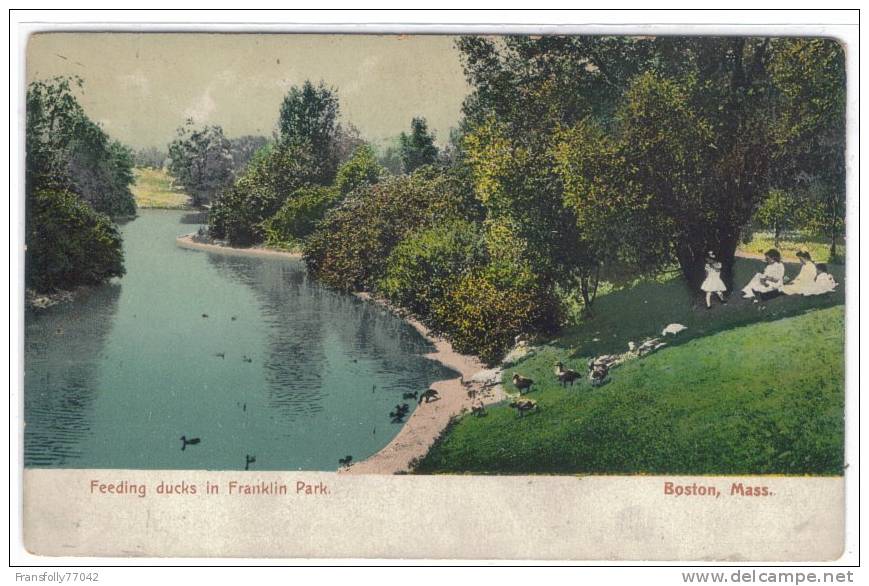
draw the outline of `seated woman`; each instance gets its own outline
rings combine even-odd
[[[781,261],[780,253],[775,249],[770,249],[765,254],[765,261],[767,265],[763,273],[756,273],[752,279],[742,290],[744,299],[752,299],[758,303],[757,295],[763,295],[768,296],[779,293],[784,284],[785,268]]]
[[[801,269],[797,277],[792,281],[782,287],[781,292],[787,295],[804,295],[815,286],[815,280],[817,273],[817,269],[808,252],[804,251],[799,251],[796,255],[801,264]]]
[[[838,285],[834,278],[829,272],[826,264],[821,263],[817,265],[817,274],[813,282],[803,293],[803,295],[820,295],[833,292]]]

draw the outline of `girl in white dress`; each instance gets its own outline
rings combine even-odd
[[[797,277],[792,281],[781,288],[782,292],[787,295],[805,295],[814,288],[817,271],[816,266],[812,260],[810,254],[806,251],[799,251],[796,255],[801,264],[801,269]]]
[[[711,309],[711,300],[713,294],[717,295],[722,303],[726,303],[724,296],[727,288],[720,276],[722,264],[716,260],[715,254],[710,251],[707,255],[705,269],[706,277],[701,286],[701,290],[705,291],[705,297],[707,309]]]
[[[755,294],[762,294],[779,292],[784,284],[785,268],[781,260],[780,253],[775,249],[770,249],[765,254],[765,261],[767,265],[763,273],[756,273],[749,283],[742,290],[744,299],[752,299],[756,304],[758,301]]]

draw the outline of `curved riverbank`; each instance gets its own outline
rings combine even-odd
[[[435,346],[435,351],[424,355],[460,373],[459,377],[437,381],[429,387],[437,391],[439,397],[436,401],[421,403],[408,419],[401,430],[388,445],[372,456],[339,471],[348,474],[394,474],[408,472],[414,461],[423,457],[450,422],[451,418],[471,409],[472,405],[480,402],[485,405],[503,401],[506,396],[500,384],[487,384],[483,377],[477,376],[487,369],[477,357],[457,353],[447,340],[434,336],[424,324],[411,317],[399,315]],[[392,310],[386,303],[365,293],[355,293],[357,297],[365,301],[379,304],[388,310]],[[500,370],[491,373],[500,383]]]
[[[193,239],[194,233],[176,237],[176,245],[183,248],[243,256],[276,257],[298,260],[302,258],[302,254],[298,252],[293,252],[263,247],[238,248],[221,244],[205,243],[198,242]]]
[[[426,326],[414,318],[403,315],[398,315],[435,346],[435,351],[424,356],[460,373],[457,377],[434,382],[430,387],[438,392],[439,399],[418,406],[391,442],[373,455],[338,471],[347,474],[394,474],[408,472],[413,462],[425,455],[438,437],[448,425],[451,418],[471,409],[473,404],[481,402],[485,405],[501,401],[506,397],[500,383],[500,371],[486,371],[485,365],[477,357],[457,353],[448,341],[434,336]],[[178,247],[236,255],[279,257],[290,259],[301,259],[301,254],[259,247],[249,248],[238,248],[217,244],[200,243],[193,240],[193,233],[176,238]],[[364,301],[378,304],[388,311],[394,311],[388,304],[365,293],[356,293],[356,297]]]

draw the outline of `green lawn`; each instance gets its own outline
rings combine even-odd
[[[141,168],[135,168],[134,173],[136,181],[132,189],[138,208],[185,209],[189,207],[189,196],[173,186],[172,177],[165,171],[161,169]]]
[[[415,470],[419,473],[473,473],[512,474],[530,473],[651,474],[841,474],[843,465],[844,349],[844,292],[813,298],[780,297],[758,305],[735,300],[709,311],[694,307],[681,281],[649,282],[602,296],[595,305],[595,317],[565,331],[563,335],[505,372],[506,381],[515,370],[540,382],[528,396],[537,400],[541,409],[520,419],[506,404],[489,408],[487,417],[464,416],[454,423]],[[689,327],[658,353],[611,370],[610,383],[594,390],[585,379],[566,391],[556,383],[552,365],[557,359],[584,373],[586,357],[626,350],[627,342],[655,334],[672,321]],[[737,284],[746,281],[761,264],[742,259],[737,266]],[[842,284],[841,267],[833,273]]]
[[[739,246],[739,251],[755,254],[762,254],[771,248],[777,248],[785,260],[796,260],[796,253],[801,250],[807,250],[816,262],[830,262],[830,245],[829,240],[821,239],[807,235],[793,234],[787,234],[781,238],[777,247],[775,245],[772,233],[758,232],[753,235],[751,242]],[[845,256],[845,240],[837,240],[837,262],[842,262]]]

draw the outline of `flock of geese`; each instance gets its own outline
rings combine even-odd
[[[647,339],[638,345],[632,341],[628,342],[628,351],[623,354],[613,354],[597,356],[588,360],[587,367],[587,375],[591,385],[596,388],[607,383],[610,369],[632,358],[641,358],[668,345],[660,339],[656,337]],[[522,395],[531,391],[534,384],[534,380],[517,372],[512,375],[512,383],[519,390],[520,398],[511,403],[510,407],[517,409],[520,417],[530,411],[537,409],[537,402],[531,399],[523,399]],[[554,375],[562,387],[571,386],[583,376],[580,372],[566,367],[560,360],[554,363]],[[660,336],[665,337],[669,335],[675,336],[688,328],[684,325],[676,323],[665,326]]]

